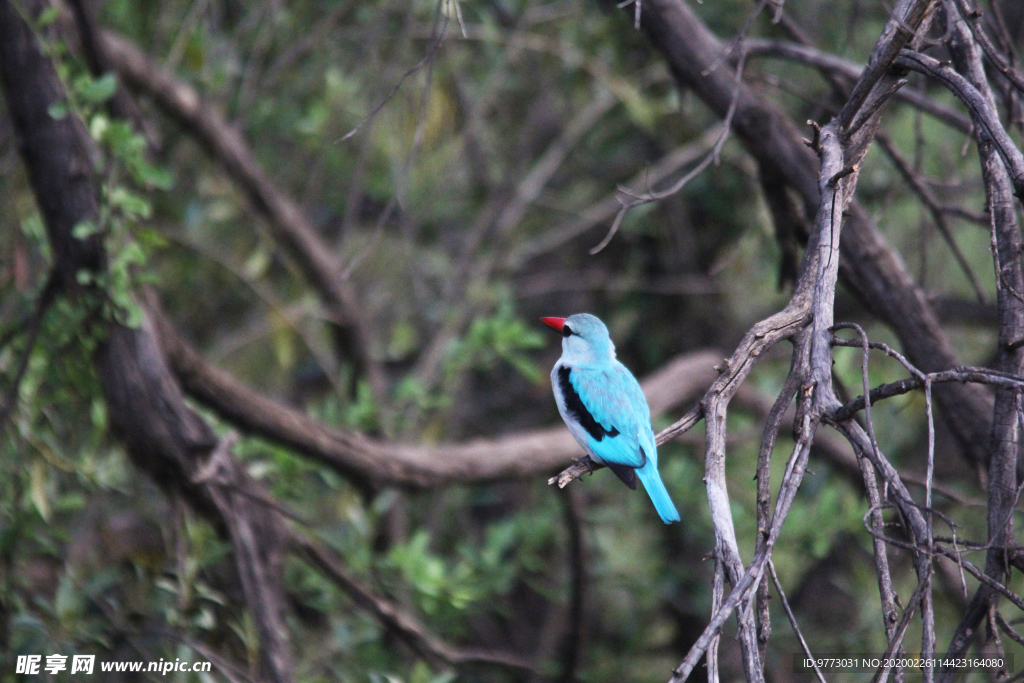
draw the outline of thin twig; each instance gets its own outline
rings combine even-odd
[[[961,367],[944,371],[929,373],[920,379],[913,377],[881,385],[870,391],[869,403],[874,403],[883,399],[905,394],[923,388],[926,381],[932,384],[955,383],[974,383],[1009,389],[1024,390],[1024,378],[1007,377],[987,368]],[[844,421],[864,408],[865,402],[864,396],[860,396],[850,402],[837,408],[831,417],[837,421]]]
[[[1019,197],[1024,197],[1024,156],[1014,143],[1000,122],[997,114],[973,85],[949,66],[923,54],[908,50],[902,50],[896,61],[896,65],[929,75],[949,89],[969,108],[976,125],[995,145],[1006,166],[1012,181],[1015,194]]]
[[[812,653],[800,628],[784,592],[775,570],[773,562],[769,559],[768,564],[768,568],[770,575],[792,628],[797,637],[806,656],[811,663],[818,679],[822,683],[827,683],[817,663],[816,659]]]
[[[725,562],[716,550],[715,555],[715,566],[712,590],[712,614],[721,609],[724,596],[725,570]],[[714,635],[708,647],[705,656],[708,675],[708,683],[720,683],[720,666],[718,652],[720,641],[720,631]]]
[[[922,656],[926,662],[924,671],[925,683],[932,683],[934,671],[931,659],[935,651],[935,618],[931,584],[933,567],[930,559],[934,553],[934,546],[932,516],[932,491],[934,475],[935,445],[935,431],[931,383],[927,380],[924,385],[927,428],[927,464],[925,502],[928,540],[927,552],[929,560],[927,567],[926,585],[922,597]]]
[[[32,354],[47,312],[57,297],[60,285],[57,273],[53,271],[48,278],[35,304],[34,310],[27,324],[25,343],[21,353],[10,385],[0,401],[0,434],[2,434],[18,402],[18,396],[21,384],[27,371]]]
[[[996,610],[995,615],[996,622],[998,625],[1009,637],[1020,645],[1024,646],[1024,637],[1019,633],[1009,624],[998,610]]]
[[[766,534],[770,521],[770,472],[771,458],[785,412],[795,397],[799,388],[801,373],[804,365],[801,351],[806,345],[798,341],[795,345],[789,374],[783,387],[767,416],[760,445],[757,468],[755,476],[757,481],[757,501],[756,508],[758,535]],[[771,624],[769,606],[769,594],[767,577],[763,577],[758,589],[757,598],[758,622],[758,640],[761,647],[761,655],[764,660],[771,631]]]
[[[746,53],[741,45],[739,62],[736,66],[733,96],[724,120],[722,132],[712,148],[701,162],[667,189],[659,191],[651,191],[641,194],[620,186],[619,190],[622,195],[629,197],[629,201],[620,198],[621,206],[608,232],[601,242],[590,250],[590,255],[596,255],[608,245],[617,232],[628,212],[639,206],[662,200],[678,193],[713,163],[717,164],[721,150],[728,138],[732,123],[737,107],[741,90],[743,69],[745,64]]]
[[[448,13],[443,11],[443,7],[448,0],[439,0],[435,16],[431,42],[426,53],[419,61],[407,70],[403,74],[391,89],[369,113],[351,130],[335,142],[340,143],[349,139],[358,133],[362,128],[376,117],[379,113],[394,97],[407,79],[428,64],[432,64],[445,39],[451,18]]]
[[[879,457],[877,439],[874,430],[871,410],[868,362],[870,346],[868,336],[862,327],[855,323],[840,323],[833,326],[832,330],[845,329],[853,329],[858,333],[861,339],[862,350],[861,369],[864,403],[865,421],[867,430],[875,456]]]
[[[904,179],[925,205],[931,214],[933,222],[939,231],[954,257],[958,265],[969,281],[979,302],[983,304],[988,303],[982,286],[955,239],[945,216],[948,211],[938,201],[925,183],[900,155],[890,140],[885,135],[878,135],[876,138],[881,148],[885,152]]]

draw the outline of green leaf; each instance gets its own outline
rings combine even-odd
[[[361,380],[357,385],[356,394],[356,400],[347,407],[344,416],[344,423],[355,428],[365,430],[371,430],[379,427],[379,416],[374,395],[369,383]]]
[[[266,272],[271,262],[269,251],[260,245],[246,260],[243,266],[243,271],[247,277],[255,280],[263,276]]]
[[[174,184],[174,176],[169,170],[143,162],[139,164],[136,170],[135,177],[140,183],[166,191],[171,189]]]
[[[47,236],[46,229],[41,216],[39,213],[34,213],[22,221],[20,225],[23,234],[39,247],[46,255],[48,261],[49,259],[49,241]]]
[[[90,418],[93,425],[97,429],[102,431],[106,429],[108,424],[108,415],[105,401],[97,397],[92,400],[90,407]]]
[[[125,265],[141,265],[145,263],[146,259],[145,252],[139,244],[134,242],[129,242],[118,255],[118,262]]]
[[[116,91],[117,86],[117,82],[113,73],[109,73],[97,78],[84,78],[76,82],[78,93],[82,99],[88,103],[96,105],[104,102],[112,97]]]
[[[141,245],[151,250],[159,249],[167,247],[169,243],[168,239],[160,232],[151,228],[139,228],[136,233],[136,237]]]
[[[286,316],[277,309],[272,309],[267,313],[271,328],[271,340],[273,352],[280,367],[286,369],[293,368],[297,356],[295,335],[290,322]]]
[[[87,239],[100,231],[97,225],[91,220],[82,220],[75,224],[72,230],[72,234],[76,239],[83,240]]]
[[[121,305],[120,313],[117,317],[118,322],[129,328],[136,329],[141,327],[143,319],[142,311],[139,305],[133,300]]]
[[[37,28],[44,28],[52,24],[56,19],[58,15],[58,8],[55,4],[47,7],[41,12],[36,20],[36,24]]]
[[[32,501],[40,515],[45,521],[49,522],[51,517],[51,512],[48,496],[46,490],[48,479],[48,471],[45,463],[41,460],[35,460],[30,470],[30,493]]]
[[[94,140],[103,141],[108,129],[110,126],[110,120],[105,114],[96,114],[91,119],[89,125],[90,134]]]
[[[117,154],[122,155],[134,148],[133,141],[135,133],[127,123],[123,121],[111,121],[108,126],[104,131],[104,136],[103,141],[111,147]]]
[[[147,200],[140,196],[131,192],[123,186],[116,186],[110,192],[108,198],[111,206],[120,209],[128,219],[147,218],[151,215],[152,209],[150,204]]]
[[[53,120],[62,120],[68,115],[68,106],[66,102],[57,102],[52,104],[48,108],[48,113]]]

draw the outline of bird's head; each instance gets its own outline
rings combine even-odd
[[[615,358],[615,347],[610,338],[608,330],[604,323],[597,317],[586,313],[579,313],[566,318],[548,317],[541,320],[546,324],[562,334],[563,361],[570,365],[580,366],[598,363]]]

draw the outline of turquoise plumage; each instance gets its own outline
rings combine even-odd
[[[602,321],[589,314],[577,314],[567,318],[545,318],[541,320],[563,334],[563,353],[551,372],[552,385],[560,414],[576,440],[595,461],[606,464],[630,488],[636,488],[638,480],[644,486],[663,521],[669,523],[681,519],[662,481],[657,468],[657,451],[647,403],[638,382],[626,367],[616,359],[614,346]]]
[[[591,416],[609,432],[614,428],[620,435],[598,441],[588,434],[588,446],[600,456],[603,461],[635,468],[643,466],[644,456],[640,449],[639,435],[643,432],[650,432],[650,441],[653,442],[649,409],[638,383],[625,367],[616,361],[617,366],[606,369],[586,368],[571,368],[569,375],[569,381]]]

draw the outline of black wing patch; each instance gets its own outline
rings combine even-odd
[[[587,432],[597,441],[601,441],[605,436],[616,437],[620,432],[613,426],[610,430],[606,430],[601,424],[596,421],[584,404],[570,381],[571,368],[563,366],[558,370],[559,384],[565,403],[566,409]]]
[[[636,470],[644,467],[647,461],[647,457],[641,445],[639,448],[642,460],[638,468],[634,468],[626,465],[621,465],[609,463],[605,463],[624,484],[632,490],[636,490],[638,485],[638,478],[636,474]]]
[[[632,490],[636,490],[638,486],[638,478],[635,472],[634,468],[624,465],[605,463],[613,472],[626,486]]]

